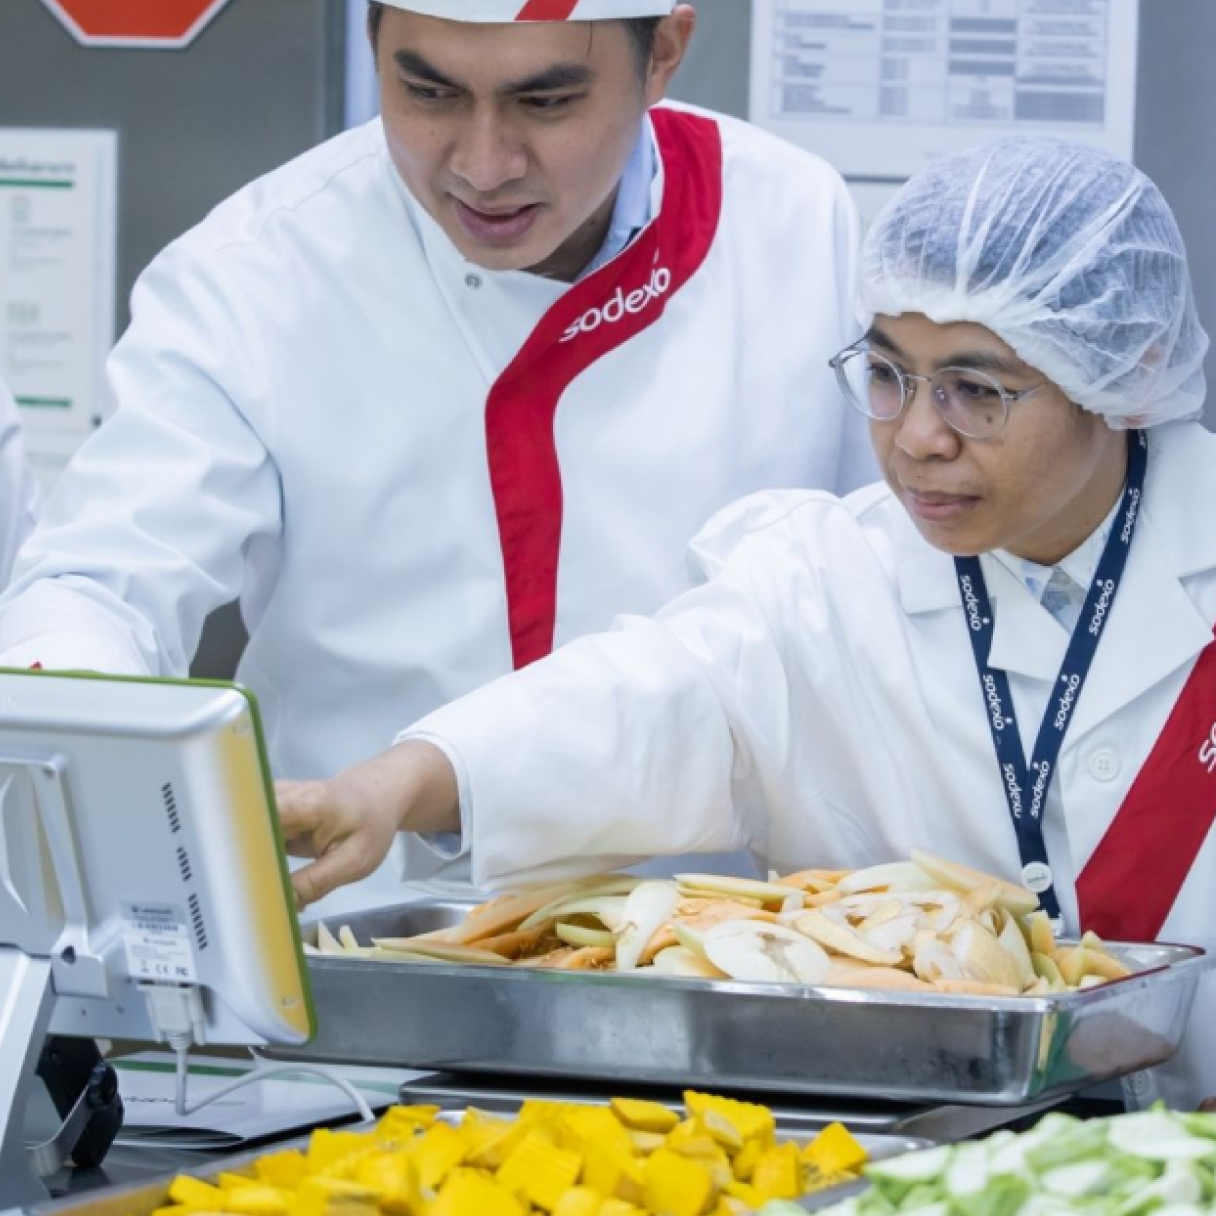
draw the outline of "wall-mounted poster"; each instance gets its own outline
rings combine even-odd
[[[109,410],[103,367],[114,337],[116,239],[117,137],[113,131],[0,128],[0,373],[21,406],[31,460],[48,483]]]
[[[750,114],[753,121],[824,156],[852,183],[865,214],[873,212],[898,184],[932,159],[1006,134],[1048,134],[1095,144],[1128,158],[1132,157],[1139,0],[754,0]]]

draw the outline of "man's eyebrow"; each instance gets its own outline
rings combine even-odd
[[[551,66],[530,77],[505,85],[501,92],[507,95],[515,95],[554,91],[586,86],[594,80],[594,71],[585,64],[575,63],[558,64]]]
[[[996,352],[977,350],[953,352],[948,359],[937,361],[937,370],[947,367],[958,367],[1017,376],[1026,374],[1026,368]],[[866,335],[866,340],[872,344],[881,347],[897,359],[907,361],[907,355],[889,335],[876,325],[872,325]]]
[[[418,53],[403,49],[395,52],[393,57],[398,67],[415,77],[447,88],[459,90],[461,86],[443,74]]]
[[[531,76],[505,84],[500,91],[503,95],[510,96],[555,91],[586,86],[595,78],[591,67],[577,63],[559,64],[546,68]],[[400,69],[421,80],[453,90],[460,90],[464,87],[447,76],[416,52],[404,49],[395,52],[394,59]]]

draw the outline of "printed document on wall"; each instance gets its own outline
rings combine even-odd
[[[1097,145],[1130,159],[1133,150],[1138,0],[754,0],[750,112],[753,121],[825,157],[858,188],[873,187],[882,195],[933,159],[1008,134],[1045,134]]]
[[[28,454],[45,482],[59,469],[108,411],[103,365],[114,338],[117,166],[117,134],[108,130],[0,128],[0,373],[22,408]]]

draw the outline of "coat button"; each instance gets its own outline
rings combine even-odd
[[[470,273],[465,276],[464,281],[467,287],[474,290],[479,289],[482,285],[482,278],[478,275],[474,273]]]
[[[1103,782],[1110,782],[1118,776],[1121,766],[1118,754],[1110,748],[1099,748],[1092,753],[1087,762],[1087,770],[1095,780]]]

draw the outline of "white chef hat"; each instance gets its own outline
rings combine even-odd
[[[937,323],[975,322],[988,328],[1083,407],[1102,416],[1114,427],[1142,426],[1201,415],[1205,396],[1204,359],[1209,344],[1196,312],[1185,250],[1171,210],[1155,184],[1130,164],[1098,149],[1046,138],[1013,137],[946,158],[914,176],[877,216],[867,235],[862,260],[862,303],[871,314],[921,313]]]
[[[384,0],[389,6],[425,15],[461,22],[498,23],[603,20],[669,16],[677,0]]]

